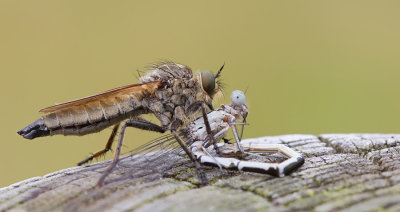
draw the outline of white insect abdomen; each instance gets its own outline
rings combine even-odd
[[[217,140],[227,135],[228,130],[223,130],[229,128],[229,123],[225,120],[230,120],[234,119],[234,116],[221,110],[216,110],[208,114],[208,118],[210,125],[211,130],[213,134],[220,133],[216,139]],[[188,127],[190,136],[193,141],[203,141],[207,140],[208,136],[208,135],[204,122],[204,118],[200,118],[190,123]]]

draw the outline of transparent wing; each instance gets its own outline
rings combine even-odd
[[[89,104],[90,102],[101,101],[122,101],[126,95],[141,95],[141,93],[145,91],[151,93],[161,85],[161,81],[154,81],[154,82],[135,84],[125,86],[109,90],[102,93],[75,100],[59,104],[42,109],[38,112],[42,113],[46,113],[55,112],[63,109],[85,105]]]
[[[171,133],[166,135],[162,136],[152,140],[136,148],[123,154],[131,156],[123,159],[129,158],[140,159],[149,163],[156,161],[165,161],[162,159],[166,158],[171,159],[170,155],[181,155],[184,151]],[[179,135],[186,143],[189,147],[191,145],[191,141],[185,137],[185,129],[179,131]],[[173,161],[168,161],[172,164],[177,160]],[[173,158],[177,159],[180,157],[175,157]]]

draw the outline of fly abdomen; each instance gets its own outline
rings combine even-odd
[[[28,139],[32,139],[37,137],[41,137],[45,136],[50,135],[50,131],[45,125],[43,121],[43,119],[39,119],[29,125],[23,129],[17,132],[19,134],[25,138]]]
[[[142,107],[134,96],[127,95],[118,97],[100,100],[68,108],[47,114],[40,119],[34,122],[17,133],[28,139],[50,135],[58,134],[69,135],[83,135],[100,131],[125,119],[134,114],[139,114],[143,113]]]
[[[128,96],[117,97],[90,102],[82,105],[76,106],[62,110],[51,113],[43,117],[45,125],[50,129],[57,128],[65,128],[73,126],[78,126],[92,124],[97,124],[101,122],[106,122],[121,116],[125,116],[139,107],[136,103],[138,101],[132,97],[127,95]]]
[[[60,134],[65,135],[84,135],[101,131],[102,130],[118,123],[129,117],[127,116],[119,116],[114,118],[90,124],[79,125],[75,125],[66,127],[55,128],[50,130],[50,135]]]

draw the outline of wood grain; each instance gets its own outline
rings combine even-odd
[[[204,187],[199,186],[198,176],[191,162],[183,154],[169,154],[166,159],[149,162],[154,156],[141,157],[137,156],[128,156],[121,160],[117,168],[106,181],[106,185],[99,189],[93,187],[109,161],[101,162],[82,167],[75,167],[59,171],[40,177],[32,178],[0,189],[0,211],[129,211],[208,211],[212,210],[219,211],[354,211],[380,210],[400,211],[400,134],[325,134],[320,136],[308,135],[288,135],[253,138],[270,143],[283,143],[305,155],[305,164],[297,171],[287,177],[277,178],[266,175],[233,171],[220,172],[217,168],[209,167],[205,168],[211,185]]]

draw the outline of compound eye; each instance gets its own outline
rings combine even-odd
[[[246,100],[245,94],[241,91],[240,90],[236,90],[234,91],[233,91],[230,97],[231,97],[231,100],[233,105],[239,105],[237,106],[243,105],[245,104],[245,100]]]
[[[201,81],[203,89],[210,97],[212,97],[214,93],[215,89],[215,78],[213,74],[209,71],[202,71],[200,75],[201,77]]]

